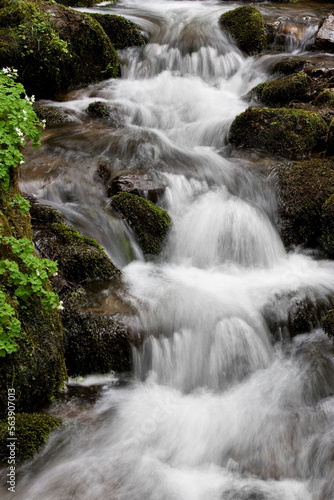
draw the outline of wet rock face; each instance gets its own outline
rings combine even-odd
[[[306,102],[310,100],[312,96],[312,91],[313,83],[311,78],[306,74],[301,72],[279,78],[273,81],[266,82],[259,85],[250,91],[247,97],[257,100],[266,105],[275,107],[278,106],[283,106],[290,103],[291,101],[296,100]]]
[[[40,253],[45,258],[49,258],[57,261],[59,271],[63,279],[77,284],[94,281],[102,281],[107,280],[119,275],[120,272],[106,255],[101,247],[93,239],[80,235],[78,231],[65,223],[65,220],[61,214],[52,208],[33,203],[31,209],[32,224],[34,236],[34,242]]]
[[[235,40],[239,48],[249,55],[253,55],[259,53],[265,48],[266,42],[266,34],[263,16],[258,9],[250,6],[244,6],[227,12],[221,16],[219,21],[221,29],[228,31]]]
[[[281,220],[281,231],[283,240],[286,246],[297,245],[303,245],[307,247],[322,249],[328,256],[333,255],[333,236],[334,219],[332,187],[334,183],[334,162],[332,158],[322,159],[307,160],[297,163],[287,163],[279,165],[277,170],[279,187],[279,212]]]
[[[112,198],[112,208],[118,212],[128,223],[133,229],[137,236],[142,249],[145,254],[159,254],[165,237],[169,229],[171,221],[168,213],[151,202],[133,194],[127,193],[120,193]]]
[[[111,180],[108,187],[108,196],[111,197],[121,192],[125,192],[133,194],[149,200],[155,203],[157,202],[159,197],[163,195],[165,188],[164,186],[153,181],[147,173],[143,172],[134,173],[130,172],[128,173],[121,174]]]
[[[318,50],[324,50],[332,52],[334,49],[334,12],[322,21],[319,29],[315,39],[314,49]]]
[[[90,15],[99,22],[103,28],[116,50],[121,50],[133,46],[138,46],[143,45],[145,41],[137,25],[121,16],[106,14],[94,14],[96,13]]]
[[[294,109],[281,108],[276,109],[248,108],[246,111],[237,116],[233,122],[231,127],[229,140],[233,145],[248,148],[255,148],[263,150],[289,158],[303,157],[309,155],[313,150],[325,148],[324,137],[327,133],[327,126],[325,121],[316,113]]]

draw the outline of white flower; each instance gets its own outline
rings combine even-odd
[[[21,144],[25,144],[25,141],[23,137],[21,137]]]
[[[15,129],[17,133],[18,136],[23,136],[23,132],[17,127]]]
[[[26,121],[27,119],[27,117],[23,117],[23,120]]]
[[[35,97],[36,96],[32,95],[30,100],[32,104],[33,103],[35,102]]]
[[[36,275],[39,276],[40,276],[40,274],[38,270],[36,270]]]
[[[57,309],[61,311],[64,310],[64,306],[62,305],[63,303],[64,302],[60,301],[58,307],[57,305]]]
[[[22,111],[25,116],[27,113],[27,112],[24,108]]]
[[[5,74],[10,73],[11,69],[8,67],[4,68],[2,68],[2,72]]]
[[[20,164],[24,164],[26,162],[22,160],[21,159]]]
[[[51,275],[54,277],[58,276],[58,272],[56,272]]]
[[[25,94],[25,99],[30,102],[30,100],[28,96],[26,95]]]

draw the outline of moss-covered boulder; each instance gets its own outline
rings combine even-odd
[[[90,15],[99,22],[116,50],[120,50],[129,47],[143,45],[145,41],[137,25],[121,16],[106,14],[97,14],[95,13]]]
[[[334,185],[333,183],[332,188],[333,194],[326,200],[322,207],[322,237],[321,235],[322,244],[327,254],[334,258]]]
[[[107,103],[100,101],[96,101],[94,102],[89,104],[87,111],[88,115],[89,115],[95,118],[107,118],[109,117],[111,112],[111,108]]]
[[[255,148],[273,153],[288,158],[308,156],[314,150],[324,149],[325,145],[325,137],[327,133],[327,126],[325,121],[316,113],[294,109],[287,109],[285,108],[277,109],[248,108],[247,110],[236,117],[232,124],[230,131],[229,140],[233,145],[245,148]]]
[[[235,40],[239,48],[249,55],[253,55],[262,51],[266,45],[266,34],[263,16],[258,9],[250,6],[243,6],[234,10],[228,11],[221,16],[219,22],[221,28],[228,31]]]
[[[17,0],[0,10],[0,66],[13,66],[18,69],[20,80],[24,85],[28,93],[33,93],[40,97],[49,97],[59,90],[108,78],[119,76],[119,63],[118,56],[109,39],[99,23],[90,16],[51,2]]]
[[[94,239],[80,235],[78,231],[66,223],[64,217],[58,212],[50,207],[40,205],[33,202],[31,209],[32,224],[35,244],[44,258],[50,258],[57,260],[59,272],[65,280],[76,283],[76,284],[95,281],[106,281],[121,274]]]
[[[305,102],[310,100],[313,83],[311,78],[304,73],[295,73],[297,74],[288,75],[277,79],[273,81],[268,81],[259,85],[250,91],[248,98],[257,100],[266,105],[273,107],[286,105],[294,100]]]
[[[100,1],[102,0],[56,0],[56,2],[69,7],[92,7],[97,4],[102,2]],[[118,1],[116,0],[113,2],[111,1],[110,3],[115,3]]]
[[[329,255],[332,251],[333,206],[334,160],[329,159],[315,159],[283,164],[277,170],[279,186],[279,211],[281,219],[283,241],[287,246],[301,244],[307,247],[323,248]]]
[[[275,64],[272,69],[273,74],[274,73],[280,73],[286,75],[290,75],[302,71],[307,61],[306,59],[303,59],[299,57],[283,57],[285,58],[281,59],[277,62]]]
[[[128,372],[131,368],[131,347],[129,334],[125,325],[119,320],[115,318],[104,316],[98,316],[93,313],[84,309],[86,305],[86,295],[84,289],[80,287],[64,296],[64,306],[63,323],[66,330],[65,353],[67,370],[69,375],[73,376],[90,374],[95,373],[107,373],[111,371],[122,372]]]
[[[61,425],[61,420],[49,415],[33,413],[29,414],[22,413],[15,415],[15,463],[20,462],[26,459],[33,457],[39,450],[46,443],[51,431]],[[7,419],[0,422],[0,462],[8,465],[9,450],[8,445],[8,421]]]
[[[44,120],[47,127],[58,125],[69,122],[70,120],[69,116],[65,113],[61,111],[58,107],[49,107],[41,105],[34,103],[33,106],[35,112],[37,116],[40,120]]]
[[[334,339],[334,309],[331,309],[322,319],[321,323],[324,330],[326,334],[330,337]]]
[[[318,106],[327,106],[334,107],[334,89],[324,89],[319,93],[314,101],[314,104]]]
[[[162,244],[170,226],[170,218],[167,212],[163,210],[151,202],[145,199],[130,193],[121,193],[113,197],[112,202],[112,206],[129,224],[133,229],[145,254],[157,254],[161,251]]]

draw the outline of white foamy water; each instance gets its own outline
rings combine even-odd
[[[334,264],[329,261],[317,261],[299,251],[286,253],[278,232],[274,182],[256,163],[227,156],[227,136],[232,119],[249,105],[242,98],[252,87],[267,78],[256,58],[246,58],[218,28],[218,17],[238,4],[178,1],[127,0],[104,12],[118,13],[138,23],[148,40],[146,46],[122,51],[122,79],[108,81],[71,93],[67,102],[60,104],[74,116],[71,128],[52,132],[43,145],[62,166],[50,183],[31,182],[29,190],[58,208],[75,224],[99,241],[122,268],[129,299],[138,310],[142,336],[133,348],[134,372],[131,382],[117,388],[114,374],[70,381],[80,387],[102,386],[100,395],[85,419],[68,419],[67,424],[54,433],[46,449],[18,472],[17,500],[253,500],[333,500],[334,361],[330,342],[317,324],[290,341],[289,321],[292,305],[303,304],[314,310],[328,307],[334,294]],[[160,257],[145,263],[130,228],[120,227],[104,210],[103,188],[92,188],[97,160],[110,164],[114,170],[148,170],[166,189],[158,203],[171,214],[173,224]],[[117,121],[89,122],[84,110],[93,101],[101,99],[117,111]],[[113,235],[121,232],[120,241],[128,240],[135,260],[120,255],[123,247]],[[93,191],[94,203],[86,201]]]

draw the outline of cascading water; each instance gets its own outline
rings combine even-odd
[[[334,397],[334,362],[329,341],[320,329],[288,341],[287,317],[293,299],[326,306],[334,292],[334,263],[314,260],[300,252],[286,253],[276,228],[275,180],[263,172],[260,162],[229,157],[226,138],[233,117],[247,107],[241,96],[267,77],[258,60],[244,57],[217,27],[219,15],[239,5],[208,2],[127,0],[111,11],[135,21],[150,37],[146,46],[122,51],[123,79],[107,81],[73,93],[69,101],[59,104],[67,109],[72,120],[62,133],[57,129],[45,138],[40,155],[53,155],[55,165],[63,165],[47,172],[48,182],[22,180],[24,189],[59,208],[73,223],[83,228],[82,220],[86,220],[86,232],[99,240],[123,269],[123,279],[139,315],[143,336],[141,345],[134,348],[134,379],[124,386],[111,377],[91,377],[89,384],[104,384],[98,401],[54,435],[44,452],[20,470],[16,498],[22,500],[276,500],[332,500],[334,488],[333,449]],[[145,263],[132,236],[122,233],[131,242],[135,259],[119,257],[123,245],[108,246],[108,232],[117,232],[103,208],[104,192],[94,180],[97,158],[115,165],[115,170],[134,169],[148,171],[167,188],[159,203],[168,210],[174,222],[160,260]],[[82,112],[95,99],[104,100],[115,109],[118,122],[93,127]],[[25,178],[31,178],[35,159],[32,155]],[[275,331],[269,329],[269,315],[279,325]],[[87,193],[94,193],[95,203],[87,204]],[[262,159],[266,168],[276,162]]]

